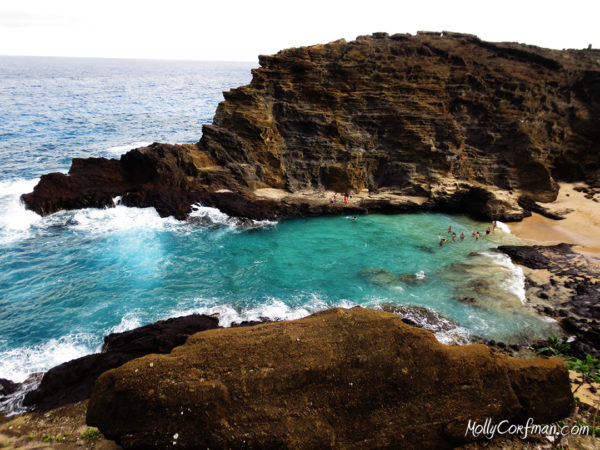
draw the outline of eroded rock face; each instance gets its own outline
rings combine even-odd
[[[61,209],[110,205],[113,196],[123,195],[123,203],[133,206],[155,206],[162,215],[186,216],[193,201],[219,207],[232,214],[266,218],[276,214],[297,215],[329,213],[326,207],[316,207],[311,202],[259,201],[251,193],[258,188],[277,188],[291,193],[312,190],[391,192],[429,199],[416,208],[465,213],[484,219],[518,220],[540,201],[554,201],[558,190],[556,180],[585,181],[594,186],[600,185],[600,51],[557,51],[519,44],[483,42],[475,36],[452,33],[421,33],[416,36],[378,33],[348,42],[342,40],[323,45],[289,49],[272,56],[261,56],[250,84],[224,93],[225,99],[217,109],[212,125],[204,125],[202,138],[197,145],[170,146],[162,144],[129,152],[119,160],[75,160],[69,176],[51,174],[44,177],[33,193],[22,197],[29,207],[43,215]],[[362,202],[353,212],[406,210],[390,202]],[[223,198],[223,189],[231,191]]]
[[[328,310],[294,322],[279,322],[243,328],[211,330],[191,336],[186,343],[166,355],[150,355],[130,362],[100,376],[88,406],[87,424],[98,426],[104,435],[127,448],[169,447],[174,444],[179,448],[355,448],[450,448],[466,441],[465,431],[468,420],[500,419],[521,420],[531,417],[538,423],[554,421],[569,415],[572,403],[567,370],[562,360],[553,358],[521,360],[493,353],[484,345],[448,346],[440,344],[430,332],[406,325],[397,315],[381,311],[354,308]]]

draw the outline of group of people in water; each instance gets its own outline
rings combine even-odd
[[[459,237],[461,241],[465,239],[465,235],[462,231],[458,237],[457,233],[452,230],[452,226],[448,226],[448,233],[451,234],[451,241],[455,243]],[[497,221],[493,221],[492,227],[487,227],[485,234],[487,236],[497,229]],[[440,239],[439,244],[440,247],[444,245],[445,243],[450,242],[449,239],[439,236],[437,237]],[[471,236],[476,240],[480,239],[481,235],[479,231],[472,231]]]

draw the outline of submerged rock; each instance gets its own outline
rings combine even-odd
[[[70,403],[74,403],[89,397],[97,377],[106,371],[117,367],[133,359],[151,353],[168,353],[175,347],[184,343],[188,336],[197,332],[218,327],[218,319],[210,316],[193,314],[192,315],[160,321],[125,332],[111,334],[105,337],[101,353],[84,356],[56,366],[45,373],[38,388],[28,393],[25,397],[23,404],[41,411],[46,411]]]
[[[467,420],[523,421],[530,417],[538,424],[560,420],[570,413],[573,403],[567,370],[562,360],[555,358],[516,359],[493,353],[484,345],[448,346],[440,344],[430,332],[404,324],[398,316],[381,311],[354,308],[328,310],[297,321],[272,323],[253,327],[212,330],[191,336],[184,345],[165,355],[150,355],[137,359],[104,374],[98,380],[88,406],[87,423],[98,427],[104,435],[127,448],[169,447],[175,445],[179,448],[331,448],[345,446],[412,448],[451,448],[470,440],[465,435]]]
[[[359,272],[359,274],[370,282],[383,287],[401,284],[407,284],[411,285],[423,283],[427,281],[425,275],[421,273],[416,274],[408,273],[402,273],[397,275],[390,271],[380,268],[366,268]]]

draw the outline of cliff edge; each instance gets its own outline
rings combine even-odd
[[[528,215],[537,202],[554,201],[558,190],[557,181],[584,181],[593,186],[600,186],[600,50],[559,51],[512,43],[490,43],[466,34],[421,32],[415,36],[377,33],[348,42],[342,40],[323,45],[288,49],[271,56],[260,56],[250,84],[225,92],[211,125],[205,125],[199,143],[176,146],[157,144],[129,152],[118,160],[93,159],[75,160],[69,174],[44,175],[33,193],[22,196],[27,206],[42,215],[62,209],[112,205],[112,197],[122,196],[122,203],[132,206],[155,206],[161,215],[186,216],[194,202],[215,206],[232,215],[256,218],[330,213],[327,191],[364,193],[349,206],[354,212],[432,210],[467,213],[482,219],[516,220]]]
[[[483,345],[451,346],[440,344],[430,332],[407,325],[396,314],[358,308],[332,309],[293,322],[278,322],[242,328],[209,330],[190,336],[186,343],[166,355],[148,355],[100,375],[88,406],[87,423],[98,427],[104,435],[127,448],[332,448],[452,448],[476,438],[466,432],[469,420],[483,423],[487,417],[496,423],[502,420],[518,422],[531,418],[537,423],[548,423],[567,417],[573,405],[567,369],[560,358],[518,359],[495,353]]]

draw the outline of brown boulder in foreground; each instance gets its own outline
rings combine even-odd
[[[171,447],[184,448],[278,448],[285,447],[316,448],[394,447],[399,448],[448,448],[464,443],[467,420],[522,420],[532,416],[536,424],[557,420],[569,415],[572,405],[567,369],[562,361],[556,358],[523,360],[495,354],[484,345],[448,346],[440,344],[430,332],[407,325],[396,315],[380,311],[354,308],[328,310],[297,321],[273,323],[244,328],[210,330],[190,336],[187,342],[166,355],[148,355],[105,373],[98,380],[89,404],[87,422],[100,428],[103,434],[129,448]]]

